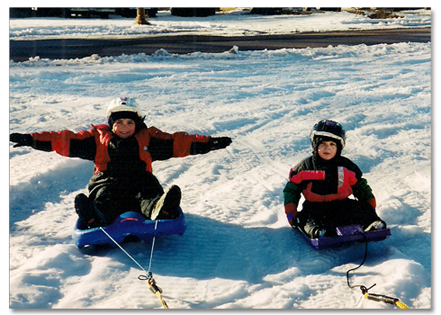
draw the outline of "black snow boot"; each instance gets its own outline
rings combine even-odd
[[[79,217],[89,228],[94,227],[101,226],[105,225],[104,221],[98,216],[94,206],[90,200],[85,194],[81,193],[82,194],[77,195],[75,199],[75,210]]]
[[[178,218],[180,214],[179,212],[179,208],[181,197],[181,190],[178,185],[173,185],[163,194],[157,202],[151,214],[150,218],[151,220],[172,219]]]

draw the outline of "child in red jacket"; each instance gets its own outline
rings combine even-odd
[[[10,135],[10,141],[16,143],[13,147],[24,146],[30,146],[37,150],[54,151],[63,156],[80,158],[94,161],[94,173],[88,184],[89,196],[80,193],[75,199],[75,209],[81,220],[91,227],[107,225],[112,223],[117,216],[128,211],[136,211],[141,213],[151,220],[176,218],[179,214],[181,191],[178,186],[173,185],[165,192],[157,179],[152,172],[152,162],[156,160],[164,160],[174,157],[181,157],[197,154],[204,154],[210,151],[225,148],[232,142],[230,138],[226,137],[217,138],[178,132],[171,134],[163,132],[153,126],[149,128],[145,125],[143,117],[136,101],[130,98],[118,98],[111,101],[107,111],[108,125],[98,125],[89,130],[84,130],[76,133],[66,130],[55,132],[45,132],[26,134],[14,133]]]
[[[287,219],[292,226],[299,225],[310,238],[315,238],[323,236],[336,236],[335,227],[358,224],[367,231],[386,228],[385,222],[380,219],[376,213],[376,201],[371,188],[363,177],[361,172],[357,165],[345,157],[341,156],[341,152],[345,145],[346,138],[344,129],[339,123],[331,120],[323,120],[314,125],[310,135],[310,139],[314,154],[301,162],[290,171],[289,180],[284,189],[284,202]],[[302,206],[302,211],[298,212],[297,208],[302,194],[305,200]],[[352,194],[357,199],[349,199]]]

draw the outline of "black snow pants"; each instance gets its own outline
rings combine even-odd
[[[336,227],[358,224],[364,229],[374,221],[381,220],[376,213],[375,209],[372,208],[369,203],[350,199],[345,199],[336,201],[315,203],[307,201],[303,202],[303,208],[299,215],[299,225],[310,238],[317,238],[320,230],[326,230],[325,236],[336,236]]]
[[[89,184],[89,198],[95,207],[98,216],[104,221],[104,225],[112,224],[115,218],[125,212],[132,211],[140,213],[149,218],[152,211],[157,201],[164,192],[164,190],[155,176],[149,172],[145,172],[139,178],[128,178],[98,177],[92,178]]]

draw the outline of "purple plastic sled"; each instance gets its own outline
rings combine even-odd
[[[304,233],[300,227],[297,227],[297,229],[301,234],[310,246],[317,250],[334,247],[344,243],[349,243],[357,241],[373,241],[375,242],[384,240],[391,235],[390,229],[386,229],[367,232],[364,232],[362,228],[358,225],[352,225],[348,226],[336,227],[337,236],[314,238],[316,239],[311,239]]]

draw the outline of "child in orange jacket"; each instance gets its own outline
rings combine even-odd
[[[181,196],[181,189],[174,184],[165,192],[152,171],[152,162],[156,160],[164,160],[174,157],[181,157],[197,154],[204,154],[210,151],[225,148],[232,142],[230,138],[226,137],[217,138],[199,135],[192,135],[182,132],[178,132],[171,134],[163,132],[153,126],[149,128],[145,125],[143,117],[136,101],[130,98],[118,98],[111,101],[107,111],[108,125],[98,125],[89,130],[84,130],[76,133],[66,130],[55,132],[45,132],[25,134],[16,133],[10,134],[10,141],[16,143],[14,147],[29,146],[42,151],[54,151],[63,156],[80,158],[94,161],[94,173],[88,184],[89,196],[80,193],[75,199],[75,209],[81,220],[91,227],[100,226],[111,224],[118,215],[128,211],[140,212],[150,219],[171,219],[179,216],[179,208]]]

